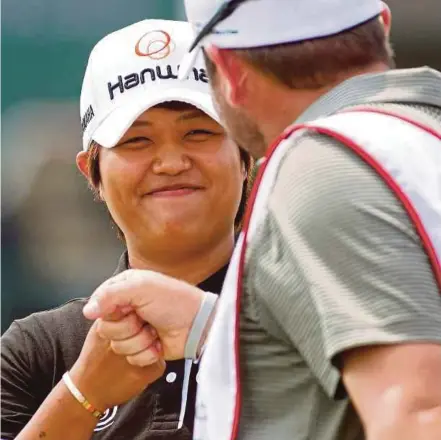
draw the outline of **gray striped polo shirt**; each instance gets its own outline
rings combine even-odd
[[[239,435],[240,440],[364,440],[361,422],[346,396],[338,368],[339,355],[346,350],[359,346],[422,340],[441,343],[441,296],[426,254],[413,226],[400,202],[375,172],[355,154],[337,141],[320,134],[305,133],[296,139],[281,163],[269,201],[269,210],[247,250],[240,328],[240,352],[243,399]],[[413,117],[441,131],[441,75],[428,67],[359,76],[344,82],[312,105],[296,122],[305,122],[359,105],[379,106]]]

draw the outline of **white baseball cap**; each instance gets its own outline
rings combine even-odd
[[[80,101],[81,123],[83,131],[83,149],[87,150],[93,140],[104,147],[111,148],[115,146],[137,118],[145,111],[158,104],[169,101],[185,102],[195,106],[217,121],[220,120],[214,107],[202,56],[195,60],[192,70],[185,81],[178,80],[179,65],[194,37],[194,33],[190,24],[186,22],[163,20],[144,20],[110,34],[97,43],[90,55],[83,82]]]
[[[183,59],[179,79],[185,79],[193,66],[201,47],[212,45],[222,48],[234,49],[259,47],[300,41],[330,36],[359,25],[371,19],[380,14],[384,7],[382,0],[224,0],[185,0],[185,7],[188,20],[194,27],[196,32],[205,34],[208,27],[212,28]]]

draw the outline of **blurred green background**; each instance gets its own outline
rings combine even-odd
[[[78,104],[82,78],[89,53],[95,43],[107,33],[145,18],[184,18],[182,0],[74,0],[2,0],[1,54],[2,178],[2,253],[1,326],[3,332],[13,319],[24,316],[34,311],[56,306],[73,297],[86,296],[114,271],[122,248],[115,235],[103,206],[94,202],[85,182],[75,167],[75,156],[81,147]],[[441,69],[441,8],[439,0],[389,0],[394,17],[392,38],[400,67],[427,65]]]

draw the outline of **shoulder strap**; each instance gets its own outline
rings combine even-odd
[[[441,292],[441,133],[419,122],[392,112],[370,108],[346,111],[304,125],[311,130],[332,137],[348,147],[375,170],[400,200],[414,224],[429,258]]]

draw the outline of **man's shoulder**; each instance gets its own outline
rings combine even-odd
[[[328,230],[330,226],[334,226],[340,230],[347,227],[351,232],[355,221],[372,226],[372,219],[383,213],[394,223],[402,225],[403,230],[407,231],[409,237],[415,238],[412,223],[397,197],[388,187],[378,172],[358,154],[338,139],[312,130],[306,130],[289,139],[290,143],[278,166],[278,172],[269,201],[269,214],[280,222],[289,218],[291,227],[295,225],[309,229],[313,225]],[[375,126],[367,128],[375,130]]]
[[[301,160],[313,161],[315,166],[319,166],[323,163],[323,171],[333,174],[337,174],[339,169],[329,166],[329,157],[340,155],[339,149],[348,148],[344,143],[333,136],[328,135],[318,131],[315,127],[319,127],[329,119],[337,117],[344,120],[345,116],[353,111],[357,111],[358,118],[362,121],[364,116],[362,110],[368,110],[367,114],[368,118],[376,109],[381,113],[389,113],[415,122],[441,133],[441,107],[431,105],[423,102],[407,103],[385,102],[373,102],[375,103],[361,104],[343,108],[342,111],[324,117],[301,125],[302,129],[294,130],[286,140],[288,147],[279,164],[279,169],[286,165],[292,167],[291,162],[299,162],[301,156],[305,158]],[[359,167],[364,167],[366,165],[356,161],[352,161],[352,166]],[[369,127],[369,129],[375,130],[375,127]],[[296,128],[295,123],[292,128]]]
[[[377,111],[380,113],[388,113],[411,120],[436,130],[441,130],[441,106],[437,106],[422,102],[403,103],[397,102],[364,102],[342,107],[337,112],[331,113],[309,121],[297,124],[294,122],[291,127],[301,126],[306,128],[303,130],[294,130],[291,135],[287,138],[287,142],[291,143],[306,142],[310,141],[314,142],[314,134],[316,134],[314,127],[329,118],[339,115],[339,118],[344,118],[346,114],[356,111],[362,119],[363,115],[363,110],[368,110],[369,113]],[[324,138],[327,136],[321,136]]]

